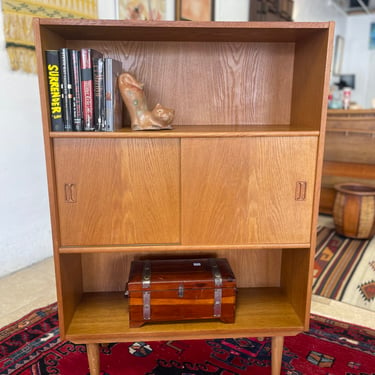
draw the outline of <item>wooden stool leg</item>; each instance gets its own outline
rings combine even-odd
[[[282,336],[274,336],[276,337],[272,337],[271,358],[272,375],[280,375],[281,371],[282,361],[283,346],[284,342],[284,337]]]
[[[99,348],[99,344],[95,343],[91,344],[86,344],[88,360],[89,363],[90,375],[100,375],[100,363]]]

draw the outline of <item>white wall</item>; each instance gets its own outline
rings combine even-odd
[[[356,87],[352,94],[352,101],[357,102],[362,108],[370,108],[375,97],[375,50],[369,50],[369,42],[370,24],[375,22],[375,15],[364,15],[366,14],[346,16],[331,0],[295,0],[294,13],[294,21],[324,21],[333,20],[336,22],[335,29],[335,35],[341,35],[344,39],[344,47],[343,62],[341,72],[343,74],[356,74]],[[339,78],[333,77],[332,82],[337,82]]]
[[[375,49],[370,50],[369,45],[370,25],[375,22],[375,15],[373,15],[349,16],[348,20],[345,38],[344,54],[342,70],[342,74],[355,74],[356,78],[356,86],[352,94],[352,100],[358,102],[363,108],[370,108],[372,104],[372,99],[375,99]]]
[[[335,34],[344,36],[346,31],[347,16],[341,9],[336,6],[332,0],[294,0],[293,16],[293,20],[298,22],[302,22],[335,21]]]
[[[101,18],[106,19],[115,19],[117,14],[117,2],[113,0],[111,1],[106,0],[108,1],[98,0],[100,1],[97,1],[98,12],[101,16]]]
[[[250,0],[238,0],[234,1],[222,0],[215,0],[215,21],[248,21],[249,19]]]
[[[47,193],[46,177],[44,157],[38,85],[36,75],[10,71],[9,64],[4,45],[3,20],[1,11],[0,20],[0,125],[0,259],[0,276],[4,275],[29,265],[51,255],[52,251]]]

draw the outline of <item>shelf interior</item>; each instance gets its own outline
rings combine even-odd
[[[309,317],[310,273],[309,268],[311,253],[309,248],[303,249],[278,249],[226,250],[204,253],[194,253],[194,258],[214,256],[227,259],[235,275],[238,291],[236,307],[236,320],[234,324],[225,324],[218,321],[210,321],[189,323],[157,324],[147,324],[140,328],[129,328],[127,300],[124,295],[130,265],[135,255],[122,253],[60,254],[59,259],[62,284],[62,293],[59,314],[61,337],[76,342],[112,342],[147,339],[152,340],[173,339],[177,336],[181,339],[192,339],[202,337],[227,337],[293,335],[308,327]],[[193,258],[192,252],[176,252],[177,257]],[[144,259],[145,253],[137,253],[137,259]],[[157,252],[154,259],[163,259],[162,254]]]
[[[117,342],[135,340],[150,340],[191,339],[222,337],[235,337],[263,335],[293,335],[304,330],[303,323],[284,294],[281,288],[242,288],[238,290],[236,316],[236,321],[232,324],[223,323],[218,320],[153,324],[146,324],[139,328],[129,328],[129,324],[127,298],[121,293],[116,292],[106,293],[84,293],[66,333],[66,339],[77,343],[98,342]]]
[[[264,30],[246,29],[215,29],[215,34],[222,33],[218,39],[204,38],[204,35],[210,35],[209,29],[205,27],[199,31],[199,37],[184,41],[184,25],[163,30],[163,35],[158,34],[159,26],[154,29],[144,28],[125,28],[123,33],[108,25],[103,25],[103,29],[97,26],[67,25],[45,26],[49,30],[42,46],[43,50],[65,47],[75,49],[92,48],[102,52],[104,56],[122,61],[123,70],[134,75],[138,81],[144,84],[144,91],[150,111],[158,103],[175,110],[174,125],[203,125],[214,124],[265,127],[254,131],[279,131],[320,130],[323,121],[321,96],[324,90],[326,51],[321,47],[327,43],[328,34],[320,24],[319,29],[303,30],[304,38],[296,37],[296,30],[274,30],[264,39]],[[176,37],[164,39],[172,30]],[[92,39],[87,40],[84,36],[91,33]],[[129,126],[129,119],[124,119],[124,125]],[[134,29],[140,38],[133,36]],[[216,131],[215,126],[208,131]],[[290,36],[280,38],[282,34]],[[100,38],[94,37],[99,32]],[[112,34],[115,29],[117,37]],[[228,35],[233,35],[227,40]]]

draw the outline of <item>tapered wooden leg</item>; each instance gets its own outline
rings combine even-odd
[[[95,343],[91,344],[86,344],[88,360],[89,363],[90,375],[100,375],[100,363],[99,348],[99,344]]]
[[[282,358],[284,340],[284,336],[273,336],[272,339],[271,356],[272,375],[280,375],[281,372]]]

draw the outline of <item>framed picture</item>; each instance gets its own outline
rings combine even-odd
[[[118,19],[127,19],[150,20],[164,20],[166,15],[166,0],[118,0]]]
[[[214,20],[214,0],[176,0],[175,6],[176,20],[181,20],[204,21],[210,21]]]
[[[370,49],[375,49],[375,23],[371,23],[370,27],[370,31],[369,46]]]

